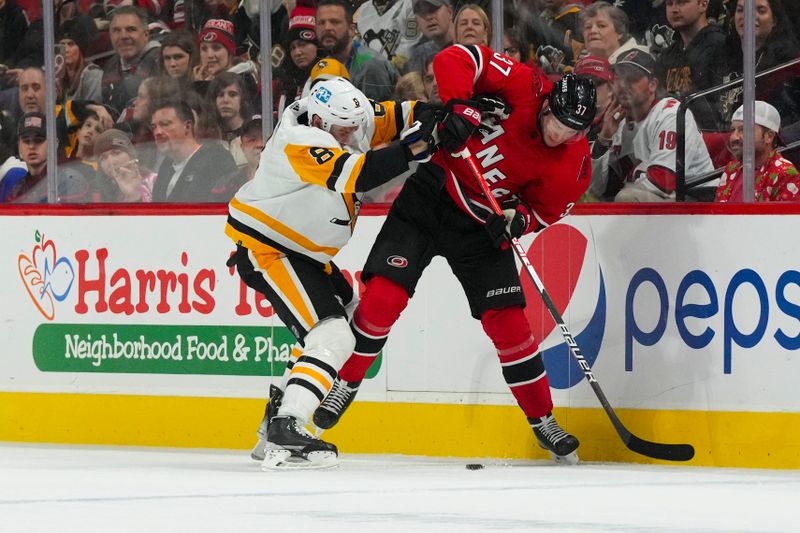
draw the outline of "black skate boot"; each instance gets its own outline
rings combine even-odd
[[[269,398],[265,410],[265,414],[257,431],[258,441],[250,454],[252,459],[258,461],[263,461],[265,457],[265,453],[264,449],[266,445],[268,425],[270,420],[277,415],[279,407],[281,406],[283,395],[283,391],[278,387],[274,385],[270,385],[270,389]]]
[[[555,461],[560,464],[578,464],[578,457],[576,451],[579,445],[578,439],[565,431],[559,426],[551,412],[543,417],[539,418],[527,418],[530,424],[541,448],[548,450]]]
[[[362,381],[346,382],[337,377],[331,389],[328,394],[320,405],[315,411],[313,417],[314,424],[320,428],[326,430],[331,428],[336,425],[355,397]]]
[[[282,416],[275,416],[269,423],[267,434],[267,442],[265,450],[265,458],[262,464],[262,470],[312,469],[329,468],[337,465],[338,450],[335,445],[314,437],[302,427],[298,423],[294,417]]]

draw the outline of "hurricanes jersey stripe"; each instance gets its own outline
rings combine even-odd
[[[464,45],[458,44],[454,46],[465,51],[472,60],[475,66],[475,72],[474,76],[473,85],[476,83],[483,71],[483,57],[478,47],[474,45]]]

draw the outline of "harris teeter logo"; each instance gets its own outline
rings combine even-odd
[[[32,341],[33,362],[40,371],[51,372],[281,376],[293,352],[298,350],[295,338],[287,327],[234,325],[243,317],[255,315],[265,319],[274,316],[274,310],[269,303],[242,283],[234,269],[223,267],[223,260],[209,268],[190,260],[187,250],[161,261],[157,270],[133,265],[130,254],[118,254],[111,248],[79,249],[71,254],[60,254],[54,240],[37,231],[31,252],[20,254],[18,261],[20,280],[37,311],[46,319],[35,330]],[[229,325],[164,325],[162,317],[206,316],[218,312]],[[380,356],[368,371],[367,378],[375,377],[382,363]],[[94,321],[90,324],[74,319],[82,316]],[[234,283],[220,283],[226,276]],[[63,323],[54,321],[58,313]]]
[[[60,256],[57,250],[55,242],[36,230],[34,237],[34,245],[28,254],[20,254],[18,258],[18,269],[21,280],[30,298],[38,311],[48,320],[54,320],[56,311],[56,303],[64,301],[72,289],[75,279],[75,272],[71,260],[65,256]]]
[[[585,236],[577,229],[565,223],[560,223],[546,228],[534,241],[526,254],[535,268],[552,299],[571,331],[587,362],[593,366],[599,354],[605,330],[606,314],[606,298],[603,273]],[[558,331],[559,344],[542,351],[550,385],[557,389],[569,389],[584,380],[584,374]],[[556,328],[555,323],[541,299],[536,288],[525,272],[519,272],[527,303],[525,312],[535,338],[540,341],[547,339]],[[588,320],[570,320],[569,311],[579,314],[581,310],[570,310],[568,306],[579,288],[582,292],[582,300],[597,302]],[[585,324],[579,332],[571,326],[571,322]]]

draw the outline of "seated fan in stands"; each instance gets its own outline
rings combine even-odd
[[[800,176],[792,163],[783,157],[777,149],[779,141],[778,132],[780,128],[781,118],[776,108],[764,101],[755,101],[755,169],[754,192],[756,201],[800,201]],[[741,105],[734,113],[732,119],[732,129],[729,142],[729,148],[734,158],[726,167],[719,184],[716,195],[716,202],[730,202],[743,201],[742,155],[743,127],[743,109]]]

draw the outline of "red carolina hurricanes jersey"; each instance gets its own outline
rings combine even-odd
[[[486,131],[477,132],[466,144],[478,161],[493,195],[500,202],[516,196],[531,209],[540,226],[546,226],[565,216],[589,186],[591,175],[591,160],[589,144],[585,138],[555,147],[546,146],[538,132],[537,116],[550,92],[552,85],[541,70],[517,62],[486,47],[475,45],[454,45],[440,52],[434,59],[433,68],[442,102],[446,104],[451,99],[469,99],[479,95],[496,95],[513,109],[508,119],[490,125]],[[445,169],[447,190],[458,206],[481,222],[491,210],[465,161],[439,149],[432,161]]]

